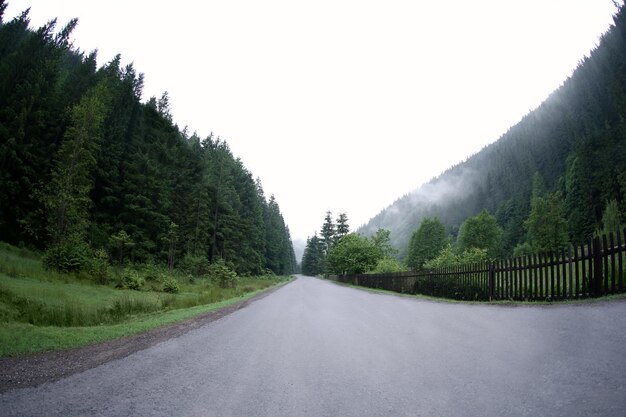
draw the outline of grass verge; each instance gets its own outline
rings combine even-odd
[[[15,356],[40,352],[78,347],[114,339],[135,334],[158,327],[186,320],[210,311],[229,306],[235,303],[246,300],[273,287],[291,281],[287,280],[276,284],[270,287],[247,293],[242,296],[206,305],[202,305],[188,308],[155,313],[135,318],[119,324],[77,327],[37,326],[26,323],[0,323],[0,356]]]
[[[57,273],[43,268],[40,255],[36,253],[0,242],[0,356],[11,356],[83,346],[134,334],[153,328],[177,322],[245,300],[263,291],[285,282],[288,278],[269,275],[258,277],[236,277],[224,285],[218,277],[206,274],[194,276],[190,274],[153,265],[128,265],[116,272],[107,266],[109,278],[103,283],[85,270],[76,274]]]

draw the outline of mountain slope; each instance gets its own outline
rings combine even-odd
[[[358,231],[371,236],[379,227],[392,231],[392,243],[401,249],[401,257],[405,252],[411,235],[425,216],[438,216],[454,237],[462,221],[485,208],[495,214],[505,232],[503,244],[506,252],[526,238],[523,223],[530,210],[530,198],[533,174],[537,172],[543,177],[548,188],[560,191],[565,199],[571,240],[578,241],[588,238],[600,221],[604,205],[609,198],[617,200],[621,210],[625,212],[626,182],[626,138],[624,122],[626,111],[626,27],[625,9],[623,5],[614,17],[614,23],[588,58],[584,59],[570,77],[535,110],[528,114],[500,138],[463,162],[449,169],[438,177],[399,199],[378,214]]]

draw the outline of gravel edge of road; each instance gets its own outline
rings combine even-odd
[[[113,360],[120,359],[138,351],[146,349],[159,343],[182,335],[190,331],[217,320],[247,306],[253,302],[263,298],[295,280],[291,279],[268,289],[248,299],[237,302],[229,306],[210,311],[190,319],[172,324],[159,327],[137,334],[82,347],[34,354],[26,356],[12,357],[0,357],[0,394],[11,390],[37,386],[47,382],[53,382],[69,376],[98,366]]]

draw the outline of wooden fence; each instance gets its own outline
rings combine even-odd
[[[617,293],[626,292],[626,279],[624,271],[626,260],[626,228],[622,231],[596,238],[585,244],[549,253],[536,254],[490,262],[471,264],[425,271],[378,274],[369,274],[330,276],[330,280],[403,293],[420,294],[462,300],[560,300],[593,297]]]

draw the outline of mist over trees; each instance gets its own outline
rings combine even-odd
[[[614,18],[614,23],[602,37],[596,49],[581,61],[571,76],[536,109],[528,114],[495,142],[416,190],[400,198],[369,221],[359,232],[370,237],[381,227],[392,231],[392,244],[401,249],[400,258],[407,259],[410,238],[425,218],[437,217],[454,241],[461,232],[461,224],[485,210],[494,216],[501,233],[499,246],[501,255],[511,255],[515,248],[543,250],[568,242],[580,243],[588,240],[609,221],[614,225],[624,220],[626,209],[626,57],[626,10],[622,4]],[[541,195],[533,195],[533,183],[537,176],[542,178],[544,190]],[[540,234],[549,224],[551,237]],[[608,209],[615,220],[603,220]]]
[[[143,76],[130,64],[122,67],[120,55],[97,69],[96,52],[87,54],[72,47],[69,37],[77,22],[73,20],[57,31],[55,20],[35,30],[30,29],[28,10],[9,22],[1,19],[7,3],[0,0],[0,239],[9,243],[48,250],[47,257],[52,264],[62,262],[70,269],[80,268],[80,263],[93,249],[104,248],[115,258],[140,262],[153,261],[174,265],[189,257],[223,262],[239,274],[290,273],[295,270],[296,263],[289,231],[274,196],[265,197],[261,184],[232,153],[224,141],[211,135],[202,138],[173,124],[168,94],[141,102]]]

